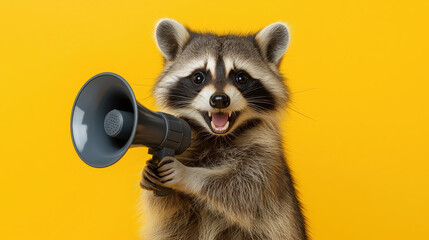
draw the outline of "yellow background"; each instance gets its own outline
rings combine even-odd
[[[210,30],[218,33],[255,31],[275,21],[287,21],[291,30],[291,43],[281,67],[294,94],[283,125],[289,162],[294,173],[313,239],[323,240],[346,239],[429,239],[428,219],[429,215],[429,119],[428,20],[429,1],[384,1],[362,0],[340,1],[236,1],[98,1],[78,0],[56,1],[0,1],[0,151],[0,239],[138,239],[138,206],[140,191],[138,184],[144,161],[149,158],[144,148],[130,150],[120,162],[106,169],[95,169],[87,166],[79,159],[72,146],[69,125],[72,104],[79,89],[92,75],[106,71],[118,73],[130,82],[139,101],[154,110],[150,87],[161,70],[162,60],[153,39],[154,23],[163,16],[173,18],[197,30]]]

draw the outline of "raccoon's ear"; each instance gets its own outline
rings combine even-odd
[[[166,60],[171,61],[175,59],[177,55],[183,48],[183,47],[189,39],[190,35],[187,29],[183,25],[172,19],[165,19],[161,19],[157,24],[155,28],[155,36],[157,45]]]
[[[269,62],[278,65],[286,50],[289,42],[289,33],[288,28],[286,24],[281,22],[276,22],[266,27],[260,31],[255,35],[255,40],[259,47],[264,58]]]

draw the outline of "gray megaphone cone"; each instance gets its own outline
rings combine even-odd
[[[146,108],[136,101],[135,95],[127,82],[119,75],[112,73],[101,73],[88,80],[80,90],[74,102],[71,119],[71,134],[74,147],[80,158],[88,165],[99,168],[110,166],[122,158],[130,147],[139,146],[147,146],[153,155],[153,161],[156,163],[165,156],[172,156],[183,153],[190,146],[191,132],[189,125],[183,120],[162,112],[154,112]],[[165,192],[157,195],[169,194]]]

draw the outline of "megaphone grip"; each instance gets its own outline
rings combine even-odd
[[[157,166],[162,159],[167,156],[171,156],[174,157],[174,150],[169,148],[162,148],[162,149],[154,151],[153,150],[152,162]],[[167,188],[159,186],[156,186],[161,190],[154,190],[154,194],[157,196],[166,196],[170,194],[172,190],[171,188]]]

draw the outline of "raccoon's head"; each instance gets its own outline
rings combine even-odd
[[[233,135],[249,128],[261,122],[272,124],[277,118],[277,113],[284,108],[287,97],[287,90],[282,78],[278,71],[278,66],[287,47],[289,39],[288,29],[284,23],[277,22],[268,26],[255,34],[243,36],[235,35],[227,35],[203,34],[190,31],[181,24],[171,19],[162,19],[156,26],[155,37],[159,48],[164,58],[164,69],[154,88],[154,94],[157,104],[166,112],[185,119],[196,129],[217,136]]]

